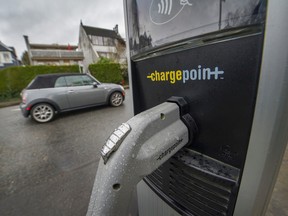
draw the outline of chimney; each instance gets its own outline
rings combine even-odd
[[[25,42],[26,43],[27,51],[29,59],[31,65],[33,65],[31,53],[29,39],[27,35],[23,35]]]
[[[23,35],[26,45],[28,52],[30,50],[30,46],[29,39],[27,35]]]
[[[113,29],[116,33],[118,35],[119,34],[118,29],[118,25],[117,23]]]

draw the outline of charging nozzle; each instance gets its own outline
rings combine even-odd
[[[194,135],[197,130],[197,126],[189,113],[189,105],[185,99],[180,97],[171,97],[168,101],[141,113],[135,116],[119,127],[113,132],[107,140],[101,151],[102,160],[100,159],[95,181],[89,204],[87,215],[107,216],[128,215],[129,204],[131,200],[132,194],[135,189],[138,182],[143,179],[146,175],[150,174],[166,161],[179,150],[186,145],[191,143]]]

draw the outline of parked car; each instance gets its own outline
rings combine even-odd
[[[25,89],[21,92],[22,102],[20,105],[21,110],[24,117],[31,117],[35,122],[44,123],[51,121],[55,116],[55,114],[67,111],[107,104],[116,107],[120,106],[123,102],[125,98],[125,93],[124,89],[121,85],[105,83],[101,83],[91,75],[85,74],[66,73],[64,74],[48,74],[36,76]]]

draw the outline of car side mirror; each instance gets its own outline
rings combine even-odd
[[[93,82],[93,87],[97,88],[98,87],[96,82]]]

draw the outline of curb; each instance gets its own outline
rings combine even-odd
[[[19,105],[21,102],[21,100],[17,101],[5,102],[0,102],[0,108],[2,108],[12,106]]]

